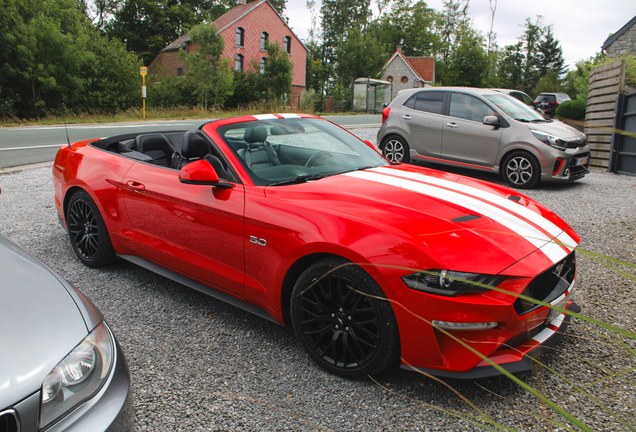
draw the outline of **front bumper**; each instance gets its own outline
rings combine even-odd
[[[553,346],[561,340],[572,318],[567,314],[561,314],[548,323],[535,335],[526,342],[517,347],[504,346],[487,358],[497,364],[509,373],[518,373],[532,370],[534,366],[534,360],[539,358],[545,349]],[[476,379],[504,375],[501,371],[484,360],[469,372],[456,372],[426,368],[420,368],[402,364],[402,368],[420,373],[433,375],[441,377],[459,379]],[[576,303],[570,302],[566,310],[578,313],[582,310]]]

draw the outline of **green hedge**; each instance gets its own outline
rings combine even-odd
[[[581,100],[572,100],[561,103],[557,108],[556,111],[556,116],[559,117],[574,120],[578,120],[582,121],[585,120],[586,112],[586,102]]]

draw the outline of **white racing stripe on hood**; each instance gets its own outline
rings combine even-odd
[[[517,234],[540,250],[555,264],[567,256],[566,251],[542,232],[513,214],[475,198],[441,188],[436,186],[398,177],[380,174],[376,172],[362,171],[358,171],[342,174],[349,176],[401,188],[436,198],[458,205],[494,220]]]
[[[423,182],[437,185],[455,190],[477,197],[504,208],[525,218],[549,233],[552,238],[556,237],[560,243],[571,251],[577,246],[577,242],[572,239],[566,232],[541,215],[517,203],[493,193],[484,190],[450,181],[420,174],[400,171],[392,169],[382,168],[377,168],[369,170],[389,175]]]

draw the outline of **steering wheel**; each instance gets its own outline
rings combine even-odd
[[[333,158],[333,154],[331,152],[327,151],[319,151],[310,157],[308,161],[306,162],[305,167],[312,167],[318,165],[325,160],[329,158]]]

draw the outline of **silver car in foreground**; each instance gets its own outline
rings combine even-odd
[[[0,432],[71,431],[127,431],[134,429],[134,415],[131,404],[130,374],[121,348],[95,305],[80,292],[34,257],[0,234],[0,273],[2,280],[0,289]]]
[[[590,154],[585,134],[559,121],[547,119],[515,98],[494,90],[458,87],[433,87],[435,88],[402,90],[383,112],[382,125],[377,135],[380,150],[388,160],[398,162],[425,161],[492,172],[500,172],[510,186],[518,188],[532,188],[540,182],[568,182],[583,178],[588,171]]]

